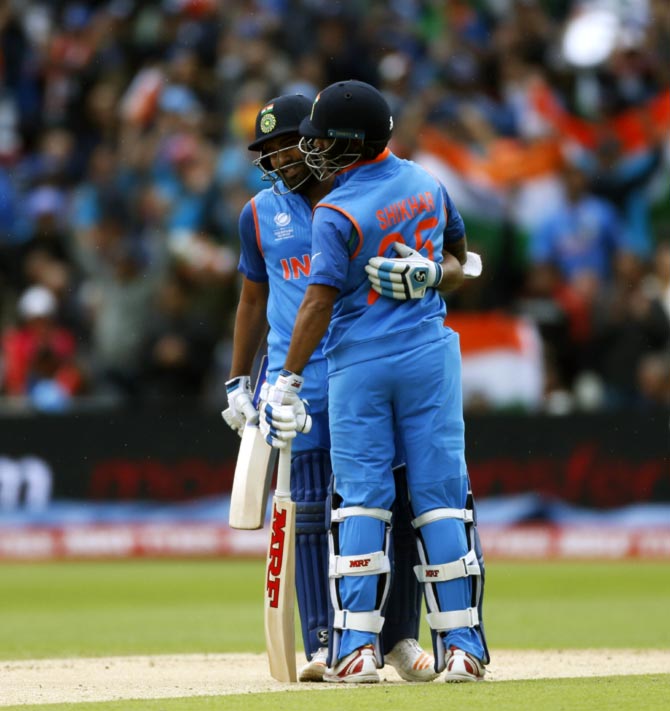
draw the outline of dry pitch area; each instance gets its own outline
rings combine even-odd
[[[112,657],[10,661],[1,662],[0,706],[48,703],[70,703],[127,699],[160,698],[238,694],[252,692],[332,688],[331,684],[283,684],[270,679],[265,656],[260,654],[195,655]],[[487,678],[489,682],[546,678],[562,678],[637,674],[670,673],[670,650],[609,650],[597,649],[546,651],[493,650]],[[388,665],[380,674],[386,683],[404,683]],[[298,660],[299,665],[303,663],[302,655]]]

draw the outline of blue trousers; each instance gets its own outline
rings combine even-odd
[[[392,466],[395,450],[391,444],[396,436],[404,451],[411,504],[414,517],[438,508],[465,508],[469,480],[465,463],[459,340],[456,333],[445,329],[444,336],[437,341],[408,348],[389,356],[350,365],[329,374],[329,413],[334,486],[342,507],[357,506],[390,510],[395,494]],[[430,563],[436,565],[453,561],[466,554],[468,547],[463,522],[455,519],[440,519],[423,526],[421,531]],[[384,523],[365,515],[346,518],[339,526],[339,553],[344,556],[366,554],[383,549]],[[352,611],[371,611],[377,608],[378,576],[342,577],[338,585],[342,608]],[[472,589],[469,577],[436,584],[441,611],[460,610],[470,606]],[[472,628],[459,628],[446,633],[445,646],[454,645],[482,659],[484,652],[479,635]],[[342,635],[339,653],[340,658],[361,646],[376,641],[373,633],[345,629]]]

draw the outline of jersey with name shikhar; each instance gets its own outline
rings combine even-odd
[[[303,195],[291,193],[278,196],[271,188],[260,192],[246,204],[240,215],[239,228],[241,252],[238,270],[253,282],[269,282],[267,317],[270,328],[268,336],[268,381],[273,383],[284,364],[290,341],[296,316],[307,286],[311,262],[311,205]],[[327,391],[325,358],[320,344],[304,370],[305,384],[300,396],[309,401],[313,411],[326,409]]]
[[[378,158],[354,166],[338,174],[333,190],[315,207],[312,228],[312,251],[310,283],[333,286],[339,290],[324,348],[332,370],[350,364],[401,351],[409,345],[414,346],[444,337],[445,303],[437,289],[428,289],[424,298],[402,301],[381,297],[371,289],[364,267],[373,256],[398,257],[391,244],[401,241],[434,261],[442,262],[443,243],[461,240],[465,233],[462,220],[442,184],[416,163],[398,158],[387,149]]]

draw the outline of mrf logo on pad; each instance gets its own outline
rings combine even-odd
[[[369,566],[371,560],[369,557],[364,559],[358,559],[350,561],[350,568],[365,568]]]

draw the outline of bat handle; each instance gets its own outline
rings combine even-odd
[[[280,449],[279,454],[276,489],[276,496],[282,498],[290,499],[291,493],[290,483],[291,477],[291,442],[287,442],[284,448]]]

